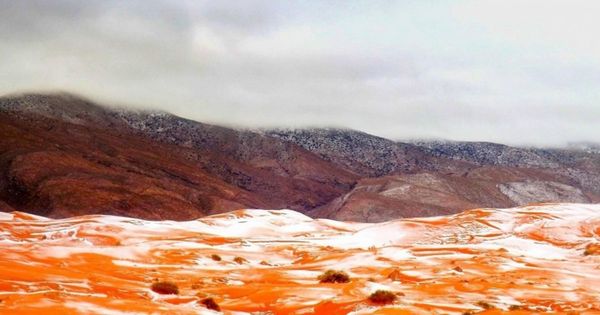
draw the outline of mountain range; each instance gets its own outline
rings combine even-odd
[[[543,202],[595,203],[600,201],[600,154],[595,143],[561,148],[529,148],[482,142],[426,141],[400,142],[349,129],[288,129],[252,130],[223,127],[182,118],[165,112],[135,110],[101,105],[71,93],[10,95],[0,98],[0,211],[18,210],[54,218],[91,214],[109,214],[156,220],[184,220],[243,208],[292,209],[311,216],[350,221],[379,222],[395,218],[452,214],[466,209],[486,207],[503,208]]]

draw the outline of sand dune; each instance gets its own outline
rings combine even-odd
[[[477,209],[450,216],[399,220],[375,224],[342,222],[323,219],[313,219],[294,211],[241,210],[186,222],[141,220],[114,216],[94,215],[55,220],[18,212],[0,214],[0,314],[217,314],[198,302],[211,296],[225,314],[461,314],[470,311],[483,314],[530,314],[545,313],[600,314],[600,256],[584,254],[586,246],[600,242],[600,205],[564,204],[543,205],[508,209]],[[319,283],[317,277],[327,269],[343,270],[350,275],[350,282],[337,284]],[[394,304],[378,305],[368,302],[367,297],[378,288],[395,292],[398,297]],[[179,295],[159,295],[149,288],[156,280],[174,282],[179,287]]]

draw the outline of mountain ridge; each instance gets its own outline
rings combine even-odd
[[[101,213],[114,213],[161,219],[167,218],[186,219],[236,208],[290,208],[315,216],[346,220],[380,221],[399,217],[445,214],[480,206],[509,207],[531,202],[550,201],[600,202],[600,155],[587,149],[555,149],[521,148],[492,143],[435,141],[398,142],[351,129],[333,128],[293,129],[235,129],[193,121],[166,112],[137,110],[105,106],[77,96],[61,93],[20,95],[0,98],[1,135],[0,146],[0,201],[9,208],[62,216],[77,212],[77,206]],[[110,200],[107,206],[78,195],[73,184],[87,185],[90,199]],[[139,192],[157,189],[151,199]],[[171,210],[150,214],[162,205]],[[138,186],[137,180],[144,186],[129,191],[127,185]],[[160,163],[172,166],[166,171]],[[542,196],[545,200],[535,200],[536,195]],[[156,198],[162,200],[153,207]]]
[[[224,314],[419,314],[439,313],[450,314],[599,314],[600,277],[597,266],[599,260],[600,206],[579,204],[545,204],[514,208],[468,210],[453,215],[395,220],[379,223],[342,222],[326,219],[314,219],[292,210],[244,209],[183,222],[167,221],[149,221],[116,216],[90,215],[59,219],[51,219],[20,212],[0,213],[0,243],[0,284],[3,293],[2,310],[14,314],[77,314],[83,312],[97,314],[112,314],[132,312],[148,314],[213,314],[202,302],[205,297],[212,297]],[[378,290],[397,293],[397,299],[387,304],[370,303],[368,296]],[[325,283],[318,278],[329,269],[342,270],[348,279],[342,283]],[[176,295],[152,290],[152,284],[160,281],[169,283],[178,290]]]

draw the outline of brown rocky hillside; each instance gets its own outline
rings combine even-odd
[[[351,130],[327,129],[252,131],[234,129],[197,122],[161,112],[127,110],[102,106],[85,99],[67,94],[29,94],[0,98],[0,210],[21,210],[53,217],[64,217],[91,213],[114,214],[151,219],[191,219],[208,214],[242,208],[293,209],[315,216],[358,221],[381,221],[399,217],[440,215],[478,207],[506,207],[539,202],[600,202],[600,154],[594,150],[517,148],[493,143],[440,142],[398,142]]]

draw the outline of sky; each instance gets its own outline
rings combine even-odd
[[[260,128],[342,127],[356,129],[396,140],[419,139],[440,139],[499,142],[509,144],[553,146],[574,142],[600,142],[600,1],[567,0],[385,1],[302,1],[220,0],[214,1],[0,0],[0,94],[55,91],[70,92],[111,104],[163,110],[198,121],[239,127]]]

